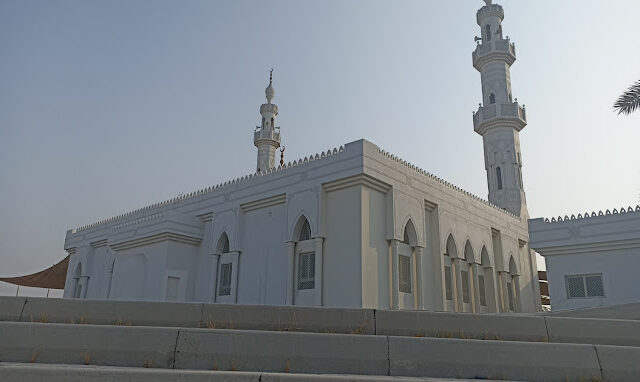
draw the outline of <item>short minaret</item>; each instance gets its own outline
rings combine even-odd
[[[486,5],[477,11],[477,22],[481,29],[481,38],[476,36],[476,41],[481,41],[473,53],[473,65],[481,74],[483,102],[473,116],[474,130],[483,137],[489,196],[489,201],[519,216],[528,217],[521,173],[522,163],[519,138],[519,132],[527,125],[525,108],[512,98],[510,68],[516,59],[515,45],[503,36],[502,22],[504,18],[503,7],[497,4],[492,4],[492,0],[485,0]]]
[[[257,126],[254,135],[254,145],[258,148],[257,163],[257,172],[264,171],[275,167],[275,151],[280,145],[280,128],[275,126],[278,113],[278,109],[277,105],[271,103],[275,93],[272,84],[272,69],[270,73],[269,85],[265,90],[267,103],[261,105],[260,110],[262,117],[261,126]]]

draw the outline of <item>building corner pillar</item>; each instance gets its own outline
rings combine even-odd
[[[210,293],[211,293],[209,301],[212,303],[216,303],[217,289],[217,283],[218,267],[220,256],[219,254],[211,254],[211,266],[210,273],[211,271],[210,278],[211,282],[210,283]]]
[[[415,255],[416,283],[415,287],[416,299],[417,303],[415,308],[418,310],[424,310],[424,280],[423,261],[423,257],[424,247],[414,247]]]
[[[314,237],[315,247],[315,306],[323,306],[323,297],[322,293],[323,289],[323,247],[324,237]]]
[[[512,286],[514,290],[513,294],[514,296],[514,309],[518,312],[522,312],[520,297],[520,281],[519,283],[520,276],[518,275],[514,275],[512,276],[513,284]]]
[[[286,301],[286,305],[294,305],[294,280],[295,268],[294,270],[295,262],[295,247],[296,243],[290,240],[287,244],[288,267],[287,284]]]
[[[462,282],[461,267],[462,259],[455,257],[453,260],[454,269],[455,277],[454,293],[455,311],[458,312],[462,312],[464,309],[462,291]]]
[[[392,239],[390,243],[391,247],[391,310],[399,310],[399,276],[398,261],[399,251],[398,240]]]
[[[479,277],[480,265],[475,263],[472,266],[473,285],[472,289],[473,295],[473,312],[478,314],[481,310],[480,297],[481,290],[480,292]],[[486,276],[485,278],[485,305],[486,303]]]

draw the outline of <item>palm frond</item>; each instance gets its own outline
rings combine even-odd
[[[614,111],[618,111],[618,114],[624,114],[628,115],[640,108],[640,81],[637,81],[619,97],[616,101],[614,105]]]

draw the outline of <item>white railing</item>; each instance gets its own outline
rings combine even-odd
[[[473,60],[474,64],[479,58],[492,53],[507,53],[515,57],[516,53],[515,44],[511,43],[509,39],[497,39],[492,41],[491,41],[478,45],[473,53]]]
[[[477,128],[482,123],[488,120],[499,117],[516,118],[520,119],[526,123],[526,109],[515,102],[514,103],[502,104],[493,104],[485,106],[480,106],[477,112],[473,114],[474,128]]]
[[[280,133],[279,128],[274,129],[276,130],[256,130],[254,133],[254,141],[263,140],[274,140],[280,142]],[[259,129],[259,127],[256,128]]]

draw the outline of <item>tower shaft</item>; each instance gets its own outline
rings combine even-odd
[[[519,133],[526,125],[526,109],[514,100],[512,94],[510,68],[516,59],[515,45],[507,38],[503,38],[502,22],[504,18],[503,6],[489,2],[477,12],[477,22],[481,29],[482,41],[473,53],[473,65],[481,74],[483,102],[473,116],[474,130],[483,137],[489,197],[489,201],[519,216],[528,216],[522,178],[522,164]]]

